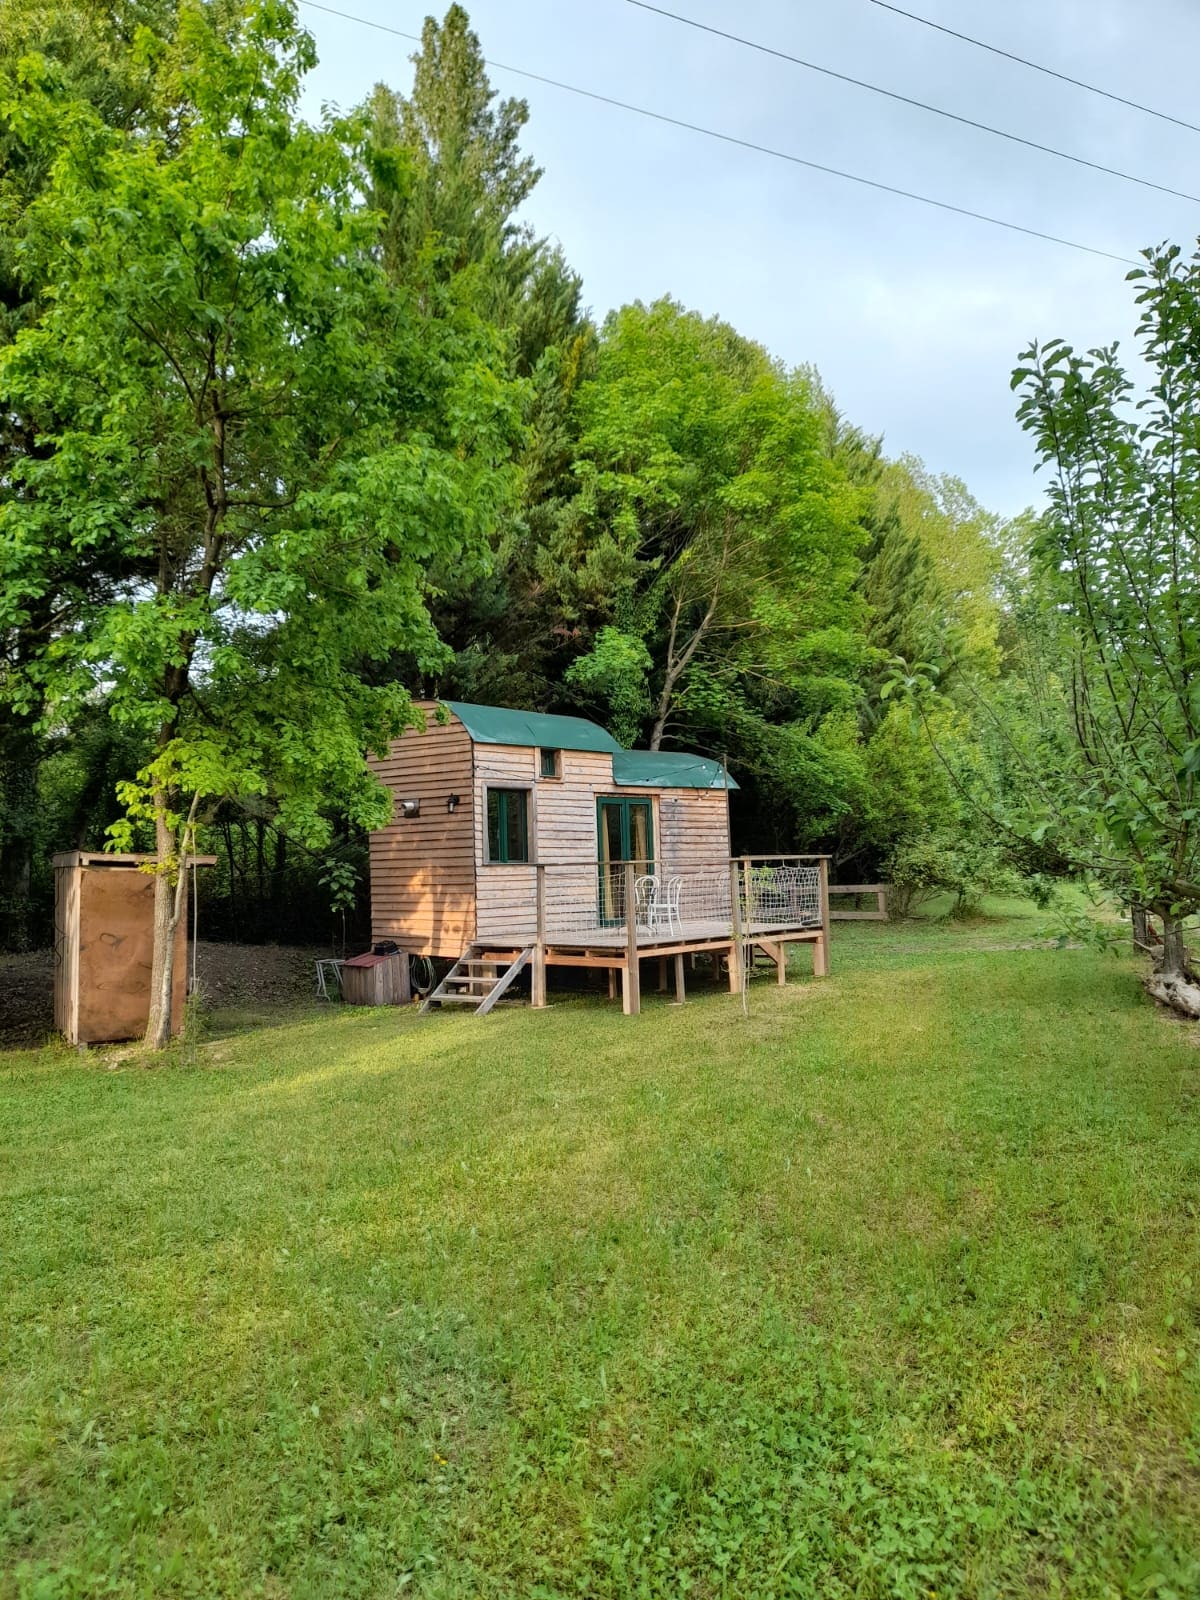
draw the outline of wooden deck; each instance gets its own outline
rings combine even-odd
[[[638,927],[637,948],[640,958],[715,947],[724,948],[732,942],[731,923],[727,920],[683,921],[674,933]],[[547,951],[587,951],[610,952],[615,949],[624,955],[628,946],[625,927],[599,927],[586,933],[557,934],[550,930],[546,937]],[[762,938],[812,941],[821,937],[821,924],[783,925],[771,922],[756,922],[740,930],[743,943],[756,943]]]
[[[760,950],[775,963],[778,984],[786,984],[788,946],[807,943],[813,950],[813,976],[820,979],[829,975],[828,925],[754,922],[739,930],[736,938],[728,921],[684,921],[674,934],[639,927],[635,944],[631,943],[624,927],[599,927],[593,931],[559,936],[549,933],[544,943],[530,946],[526,936],[481,940],[485,961],[507,965],[529,950],[532,970],[532,1004],[538,1008],[546,1006],[546,969],[553,966],[608,971],[610,999],[615,997],[619,977],[623,1010],[631,1016],[640,1010],[641,962],[655,959],[659,964],[659,992],[667,992],[672,968],[676,1002],[681,1003],[686,999],[685,957],[701,954],[727,958],[729,992],[740,993],[754,950]]]
[[[491,984],[519,968],[531,970],[531,1002],[536,1009],[547,1005],[547,968],[602,969],[608,973],[610,997],[615,997],[619,977],[624,1012],[639,1012],[643,962],[658,962],[658,991],[667,992],[672,965],[676,1000],[684,1001],[686,958],[708,954],[719,972],[721,958],[726,959],[729,991],[739,994],[756,949],[775,963],[778,983],[786,983],[788,947],[798,943],[812,945],[814,978],[828,977],[830,928],[827,858],[810,856],[729,857],[677,877],[676,907],[682,898],[682,920],[646,919],[637,888],[642,867],[636,863],[532,863],[534,902],[517,893],[506,916],[493,915],[461,954],[442,988],[454,981],[462,991],[454,1003],[486,998]],[[620,922],[603,921],[600,905],[620,907]],[[598,869],[609,874],[597,903],[596,891]]]

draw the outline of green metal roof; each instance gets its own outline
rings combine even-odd
[[[477,743],[550,748],[617,754],[621,753],[621,745],[598,724],[582,718],[471,704],[447,700],[443,703],[465,726],[472,740]]]
[[[474,743],[575,750],[612,754],[614,784],[671,788],[738,789],[737,783],[725,772],[719,762],[686,752],[625,750],[606,730],[587,719],[446,700],[444,704],[462,722]]]
[[[622,750],[613,757],[614,782],[621,785],[641,785],[667,788],[738,789],[738,785],[727,773],[719,762],[686,752]]]

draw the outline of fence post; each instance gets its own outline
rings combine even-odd
[[[536,867],[536,941],[534,950],[531,983],[531,1003],[534,1008],[546,1007],[546,869],[544,864],[538,863]]]
[[[625,862],[623,870],[625,909],[626,939],[625,966],[622,975],[622,990],[623,1010],[626,1015],[635,1015],[640,1013],[640,976],[636,917],[635,868],[633,862]]]
[[[731,901],[732,941],[729,960],[729,988],[731,993],[739,993],[743,985],[743,965],[742,922],[740,904],[740,885],[737,858],[730,858],[729,871]]]
[[[819,863],[819,889],[821,920],[821,933],[813,948],[813,976],[817,978],[827,977],[830,971],[829,948],[830,933],[829,874],[827,858],[822,858]]]

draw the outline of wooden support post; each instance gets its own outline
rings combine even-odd
[[[668,992],[668,958],[665,956],[660,956],[658,960],[658,993],[664,994]]]
[[[615,1000],[617,993],[617,968],[610,965],[607,969],[607,980],[608,996],[609,1000]]]
[[[547,1003],[546,970],[546,867],[540,863],[536,867],[536,942],[533,957],[531,980],[531,1003],[534,1008],[544,1008]]]
[[[777,984],[782,985],[786,984],[787,946],[785,940],[781,939],[777,941],[763,941],[762,947],[769,957],[775,962],[777,974]]]
[[[635,882],[635,870],[633,862],[626,862],[624,866],[625,917],[626,929],[626,959],[622,977],[622,990],[623,1010],[626,1015],[635,1015],[640,1013],[640,977],[637,936]]]
[[[829,947],[830,931],[829,882],[828,860],[823,858],[819,863],[819,885],[820,905],[822,924],[820,937],[813,945],[813,977],[818,978],[828,977],[830,969]]]
[[[731,858],[730,865],[731,915],[732,923],[732,940],[729,957],[729,989],[731,993],[739,993],[743,986],[743,968],[742,921],[740,903],[740,881],[737,861]]]
[[[685,1000],[684,957],[682,953],[677,953],[674,958],[676,1003],[683,1004]]]

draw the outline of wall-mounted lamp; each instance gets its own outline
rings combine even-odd
[[[460,803],[460,795],[451,793],[447,798],[446,805],[447,812],[453,814],[457,809]]]
[[[418,798],[399,799],[398,804],[399,813],[402,817],[411,818],[419,817],[420,811],[420,802]]]

